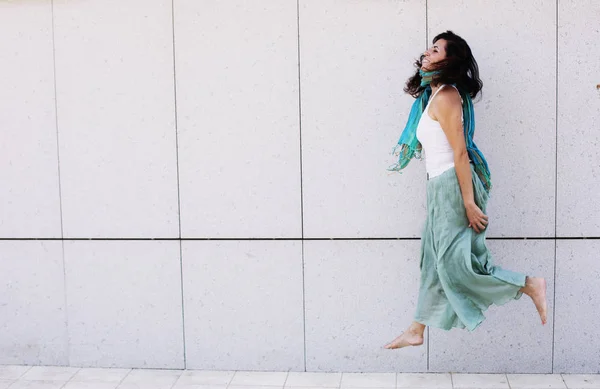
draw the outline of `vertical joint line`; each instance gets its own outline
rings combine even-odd
[[[300,194],[301,228],[301,253],[302,275],[302,289],[303,311],[303,334],[304,356],[304,370],[306,371],[307,366],[306,357],[306,314],[305,295],[304,252],[304,222],[303,218],[304,214],[303,207],[303,171],[302,167],[303,163],[302,158],[302,120],[301,97],[301,75],[300,52],[300,13],[299,0],[297,0],[297,50],[298,72],[298,103],[299,125],[299,131],[300,177]]]
[[[555,229],[554,234],[555,238],[554,243],[554,273],[553,284],[552,335],[551,362],[551,373],[554,373],[555,336],[556,301],[556,277],[557,255],[557,213],[558,209],[557,205],[558,201],[558,149],[558,122],[559,118],[558,114],[559,84],[559,0],[556,0],[555,21],[556,25],[555,38],[556,41],[555,56]]]
[[[430,367],[430,347],[430,328],[431,327],[427,326],[427,371],[429,371]]]
[[[425,0],[425,24],[426,32],[425,30],[426,40],[425,48],[426,50],[429,44],[428,33],[428,0]]]
[[[297,0],[297,46],[298,76],[298,103],[299,125],[299,137],[300,179],[300,194],[301,226],[301,236],[303,240],[304,238],[303,208],[303,206],[302,168],[302,119],[301,96],[301,75],[300,52],[300,36],[299,13],[299,0]]]
[[[64,314],[67,348],[67,362],[70,366],[70,347],[68,347],[69,332],[69,317],[68,310],[67,287],[66,264],[65,259],[63,215],[62,198],[61,173],[60,164],[60,149],[58,123],[57,92],[56,59],[55,31],[54,14],[54,0],[51,0],[50,4],[51,16],[52,59],[53,59],[54,97],[55,122],[56,138],[57,164],[58,191],[59,197],[59,212],[61,243],[61,253],[63,269]]]
[[[54,29],[54,0],[50,1],[50,9],[52,33],[52,64],[53,68],[52,70],[54,78],[54,125],[56,132],[56,153],[58,180],[58,211],[60,215],[60,238],[64,240],[65,234],[63,224],[62,199],[62,187],[60,181],[60,145],[58,131],[58,101],[56,89],[56,49]]]
[[[172,41],[173,71],[174,115],[175,131],[176,165],[177,202],[178,206],[178,225],[180,272],[181,296],[182,329],[183,351],[183,355],[184,369],[187,369],[185,323],[184,292],[183,264],[182,255],[181,213],[180,190],[179,156],[178,135],[178,128],[177,91],[176,65],[175,52],[175,19],[174,15],[175,11],[174,6],[174,0],[171,0],[172,22]]]
[[[174,104],[174,119],[175,129],[176,163],[176,170],[177,192],[178,214],[178,231],[179,239],[181,239],[181,214],[180,191],[179,157],[178,152],[179,152],[178,139],[178,123],[177,100],[177,84],[176,71],[175,48],[175,37],[174,0],[172,0],[172,44],[173,66],[173,82]]]
[[[61,170],[60,167],[60,149],[59,142],[58,119],[57,96],[57,85],[56,66],[55,39],[54,16],[54,4],[52,0],[50,4],[51,8],[51,22],[52,44],[53,67],[54,89],[54,99],[55,121],[56,142],[57,162],[58,185],[59,203],[60,228],[61,232],[61,239],[64,239],[63,215],[62,204]]]

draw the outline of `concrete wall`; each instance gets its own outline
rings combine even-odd
[[[600,120],[599,3],[595,1],[327,0],[196,1],[188,0],[0,1],[0,359],[0,364],[302,371],[600,372],[599,286],[600,214]],[[412,99],[401,91],[415,60],[437,33],[450,28],[471,43],[485,87],[478,103],[476,141],[490,162],[495,186],[489,206],[489,246],[498,265],[548,279],[550,320],[543,328],[528,297],[486,311],[487,319],[476,332],[428,330],[425,347],[391,351],[382,348],[410,323],[417,299],[419,238],[425,215],[425,165],[415,161],[401,176],[384,170],[394,161],[389,153],[405,123]]]

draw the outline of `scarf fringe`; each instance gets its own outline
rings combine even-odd
[[[411,159],[415,159],[422,160],[422,147],[419,142],[416,147],[411,147],[407,144],[396,144],[392,150],[391,154],[397,157],[399,161],[387,168],[388,171],[392,171],[399,172],[407,166]]]

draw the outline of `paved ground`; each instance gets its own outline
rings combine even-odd
[[[174,389],[257,389],[261,387],[265,389],[285,388],[312,389],[325,389],[329,388],[348,389],[380,388],[385,389],[512,389],[548,388],[553,389],[600,389],[600,375],[566,374],[501,374],[373,373],[322,373],[300,372],[263,372],[184,370],[134,369],[114,369],[30,366],[6,366],[0,366],[0,389]]]

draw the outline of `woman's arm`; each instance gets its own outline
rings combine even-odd
[[[461,98],[457,91],[451,87],[446,87],[439,92],[431,105],[434,117],[440,124],[446,135],[454,153],[454,162],[456,174],[458,179],[465,208],[469,222],[469,227],[473,227],[475,231],[479,233],[484,230],[488,222],[488,218],[475,203],[474,198],[471,169],[465,141],[462,120],[462,107]]]

